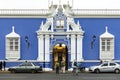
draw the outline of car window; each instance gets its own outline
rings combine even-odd
[[[20,66],[25,66],[25,63],[21,63],[23,64],[20,64]]]
[[[20,64],[20,66],[32,66],[32,64],[28,62],[27,62]]]
[[[110,63],[110,66],[115,66],[117,64],[113,63]]]
[[[32,64],[31,63],[27,63],[26,66],[32,66]]]
[[[108,66],[108,64],[106,63],[103,64],[103,65],[100,66]]]

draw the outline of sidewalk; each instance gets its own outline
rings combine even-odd
[[[55,71],[43,71],[43,72],[40,72],[40,73],[50,73],[51,74],[52,73],[52,74],[55,74],[56,73]],[[2,73],[11,73],[10,71],[7,70],[4,71],[4,70],[3,71],[0,71],[0,74],[2,74]],[[68,74],[68,73],[71,73],[71,71],[66,71],[65,73],[59,72],[60,74],[66,74],[66,73]],[[38,73],[39,73],[39,72]]]
[[[44,74],[44,72],[47,73],[56,73],[55,69],[54,71],[43,71]],[[64,71],[66,72],[62,74],[69,73],[73,73],[70,71]],[[63,73],[61,71],[58,73]]]
[[[3,70],[1,71],[0,72],[1,73],[10,73],[8,70],[4,70],[6,71]]]
[[[9,72],[7,68],[4,72],[4,70],[0,71],[0,73],[11,73],[10,70]],[[43,73],[56,73],[55,70],[53,71],[43,71]],[[89,72],[88,68],[86,68],[85,70],[85,74],[87,72]],[[66,71],[65,74],[67,73],[72,73],[72,71]],[[60,71],[60,75],[61,73],[63,74],[65,73],[63,73]]]

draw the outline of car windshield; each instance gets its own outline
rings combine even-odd
[[[19,65],[20,66],[34,66],[32,65],[37,66],[37,64],[29,62],[25,62]]]
[[[101,66],[105,64],[106,62],[102,63],[99,63],[94,66],[100,66],[101,64]]]
[[[33,63],[35,66],[39,66],[37,64]]]
[[[108,63],[104,63],[102,64],[100,65],[102,66],[108,66]]]

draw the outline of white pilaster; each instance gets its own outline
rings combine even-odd
[[[45,61],[50,61],[50,53],[49,55],[50,51],[49,49],[50,47],[50,43],[49,45],[50,41],[49,37],[50,39],[49,35],[45,35]]]
[[[39,35],[38,38],[38,59],[36,60],[43,61],[44,61],[44,36],[43,35]]]
[[[51,30],[53,33],[53,18],[51,18]]]
[[[69,31],[69,22],[68,24],[69,20],[68,18],[67,21],[67,31]]]
[[[80,61],[78,62],[83,61],[82,51],[83,47],[82,49],[82,44],[83,36],[79,35],[77,35],[77,61]]]
[[[71,60],[72,62],[75,58],[76,60],[76,54],[75,56],[76,52],[76,36],[75,35],[71,35]]]

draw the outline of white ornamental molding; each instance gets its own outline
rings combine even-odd
[[[20,18],[25,17],[23,18],[28,17],[28,18],[31,17],[29,18],[35,17],[33,18],[37,17],[41,17],[39,18],[43,17],[46,18],[52,14],[56,12],[53,12],[57,10],[50,11],[53,9],[48,8],[50,9],[0,9],[0,17],[7,17],[7,18],[11,17],[15,17],[19,18],[20,16]],[[93,17],[91,18],[95,17],[104,18],[102,17],[106,18],[105,17],[110,18],[114,17],[112,18],[120,18],[120,9],[70,9],[72,10],[69,10],[73,12],[69,14],[72,16],[73,17],[82,17],[84,18],[89,17]],[[70,13],[66,13],[68,14]]]

